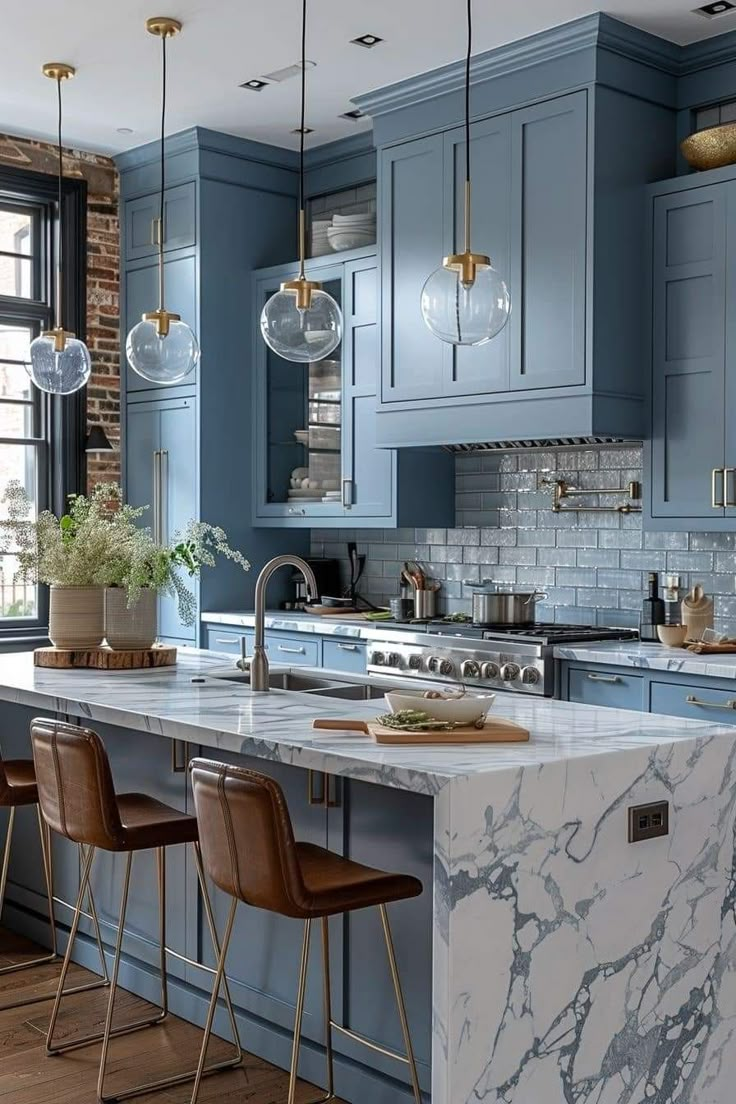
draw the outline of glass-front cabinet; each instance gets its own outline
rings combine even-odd
[[[305,527],[393,527],[399,525],[452,524],[452,459],[435,451],[379,449],[376,444],[377,395],[379,378],[378,269],[374,246],[310,260],[306,265],[307,278],[319,281],[343,311],[343,341],[329,357],[305,364],[283,360],[266,345],[257,327],[255,341],[254,463],[254,524],[260,526]],[[295,277],[296,265],[287,265],[256,273],[254,309],[258,318],[266,302],[283,281]]]

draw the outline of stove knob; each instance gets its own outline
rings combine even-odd
[[[411,670],[421,670],[422,664],[422,656],[419,654],[411,654],[408,659],[408,665]]]
[[[498,678],[500,673],[498,664],[494,662],[486,662],[482,664],[481,672],[482,678],[488,680],[493,680]]]
[[[430,656],[427,661],[427,667],[430,672],[435,673],[441,672],[440,671],[441,660],[440,657],[434,656]]]
[[[541,675],[538,669],[532,666],[527,666],[522,669],[521,674],[522,682],[527,685],[537,685],[540,681]]]
[[[463,677],[470,678],[476,678],[480,677],[480,664],[474,660],[464,660],[461,665],[461,673]]]
[[[453,674],[455,670],[455,666],[453,662],[448,659],[441,659],[439,666],[439,672],[441,675],[448,676]]]
[[[384,653],[380,651],[377,651],[372,654],[371,659],[372,664],[376,666],[384,666],[386,663],[386,658]]]
[[[386,659],[386,665],[393,668],[401,667],[401,656],[397,653],[389,653]]]
[[[509,682],[516,680],[521,673],[519,665],[515,663],[506,663],[501,668],[500,673],[502,680]]]

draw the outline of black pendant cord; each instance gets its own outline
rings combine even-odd
[[[57,328],[63,327],[62,316],[62,281],[63,267],[62,260],[63,238],[62,226],[63,218],[63,159],[62,136],[62,80],[57,77],[57,101],[58,107],[57,128],[58,175],[57,198],[57,252],[56,309],[56,324]]]
[[[163,259],[164,237],[165,178],[165,132],[166,110],[167,70],[167,36],[165,32],[162,36],[162,85],[161,108],[160,143],[160,193],[158,231],[159,279],[159,310],[164,311],[164,272]]]
[[[302,7],[301,62],[301,100],[300,133],[299,191],[299,244],[300,266],[300,278],[304,279],[304,271],[306,247],[305,236],[306,232],[304,200],[304,159],[306,112],[306,44],[307,22],[307,0],[303,0]]]

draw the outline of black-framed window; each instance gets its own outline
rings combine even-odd
[[[68,397],[51,397],[37,390],[26,372],[32,339],[53,324],[55,254],[58,228],[57,180],[54,176],[0,167],[0,495],[11,478],[22,482],[37,511],[48,507],[61,510],[69,492],[83,490],[84,472],[83,434],[86,409],[84,391]],[[65,180],[63,190],[64,324],[85,339],[86,189],[83,180]],[[42,632],[47,619],[47,596],[44,589],[27,585],[17,579],[17,561],[10,548],[0,559],[0,637]]]

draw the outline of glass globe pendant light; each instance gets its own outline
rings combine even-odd
[[[58,200],[56,266],[55,327],[43,332],[32,341],[30,348],[30,363],[27,367],[28,374],[35,386],[46,393],[66,395],[80,390],[88,382],[91,372],[91,357],[86,344],[63,327],[63,265],[62,261],[63,235],[63,210],[62,191],[63,169],[62,132],[62,81],[73,78],[76,71],[73,67],[64,63],[53,62],[44,65],[42,71],[45,76],[56,81],[58,108]]]
[[[501,331],[508,320],[511,309],[511,297],[502,276],[494,269],[487,255],[474,253],[471,248],[470,97],[470,74],[472,39],[472,0],[467,0],[467,48],[465,78],[465,180],[464,251],[444,258],[443,264],[428,277],[421,294],[421,310],[426,325],[441,340],[450,344],[475,346],[487,343]]]
[[[284,360],[304,363],[318,361],[328,356],[339,345],[342,335],[342,316],[340,308],[333,298],[323,290],[321,284],[307,279],[305,273],[305,250],[306,224],[304,202],[304,149],[306,93],[306,38],[307,0],[303,0],[302,21],[300,157],[299,186],[299,272],[297,278],[282,283],[279,291],[267,301],[261,314],[260,323],[262,335],[267,345]]]
[[[188,325],[181,321],[181,316],[165,309],[164,238],[165,154],[166,86],[167,82],[166,55],[167,39],[179,33],[183,27],[179,21],[166,17],[155,17],[147,20],[146,28],[150,34],[160,37],[162,45],[162,95],[160,153],[160,196],[159,217],[153,221],[154,238],[158,247],[158,308],[142,314],[142,320],[129,331],[126,343],[126,354],[129,364],[140,376],[157,385],[171,385],[183,380],[193,369],[200,357],[200,348],[196,336]]]

